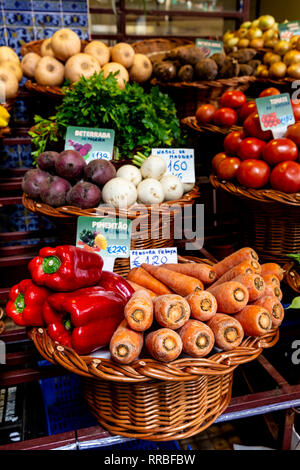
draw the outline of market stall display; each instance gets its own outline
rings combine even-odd
[[[231,294],[227,289],[226,300],[213,289],[213,281],[245,260],[254,261],[263,269],[254,250],[245,247],[213,265],[205,260],[179,260],[184,263],[186,273],[199,274],[198,278],[169,269],[167,265],[155,267],[144,263],[143,268],[153,278],[152,289],[156,289],[158,282],[166,286],[170,293],[158,294],[151,298],[144,288],[142,278],[140,288],[130,291],[129,281],[124,295],[125,278],[122,282],[123,293],[118,289],[119,277],[110,280],[110,287],[101,287],[102,263],[100,256],[72,246],[62,246],[54,248],[43,248],[37,257],[31,260],[29,267],[33,282],[52,291],[45,301],[43,307],[43,324],[31,329],[30,318],[27,325],[30,336],[38,350],[46,359],[82,376],[86,400],[100,424],[114,434],[147,439],[162,441],[194,435],[209,426],[227,407],[231,397],[231,390],[234,370],[238,365],[256,358],[264,348],[273,346],[278,341],[278,326],[274,327],[272,315],[278,316],[278,309],[274,308],[276,301],[264,307],[248,302],[251,289],[241,282],[229,281],[230,285],[236,285]],[[204,310],[209,298],[214,298],[218,306],[210,319],[203,322],[195,318],[195,304],[190,301],[189,295],[198,295]],[[171,412],[175,390],[183,392],[184,400],[176,403],[180,410],[175,416]],[[75,270],[78,255],[86,265],[87,275]],[[72,270],[79,284],[75,282],[70,292],[69,277]],[[155,416],[149,412],[149,399],[155,408]],[[88,335],[90,327],[102,333]],[[215,273],[215,278],[208,281],[207,272]],[[204,298],[199,295],[207,290],[211,295]],[[232,305],[240,301],[240,311]],[[41,262],[44,267],[44,275],[38,266]],[[102,308],[100,315],[96,311],[100,304]],[[218,290],[225,289],[225,284],[220,284]],[[226,304],[228,313],[221,313]],[[69,266],[65,275],[64,263]],[[113,304],[116,315],[111,315]],[[265,291],[262,287],[261,298]],[[136,411],[132,414],[132,405]],[[111,290],[115,282],[116,288]]]

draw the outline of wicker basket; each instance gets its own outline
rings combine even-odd
[[[214,175],[210,175],[210,181],[214,188],[225,191],[232,196],[237,197],[244,201],[249,211],[246,215],[243,229],[244,243],[254,248],[258,253],[262,259],[272,261],[289,262],[290,259],[287,254],[300,252],[300,193],[290,194],[284,193],[270,189],[260,189],[258,190],[239,186],[230,181],[223,181],[219,179]]]
[[[193,130],[202,133],[211,133],[215,134],[226,135],[231,132],[236,131],[241,131],[243,127],[239,126],[223,127],[217,126],[213,124],[202,124],[198,123],[196,117],[194,116],[190,116],[183,118],[181,121],[182,124],[187,126]]]
[[[55,208],[41,202],[33,200],[24,193],[22,201],[24,206],[32,212],[40,214],[50,218],[55,222],[59,233],[59,239],[66,243],[75,244],[76,238],[77,217],[81,216],[92,217],[109,217],[126,218],[133,221],[139,217],[140,224],[135,227],[135,232],[131,240],[131,250],[137,250],[155,248],[174,247],[174,224],[176,211],[180,211],[185,207],[193,205],[200,195],[198,186],[195,186],[191,191],[183,195],[182,199],[163,203],[158,205],[135,205],[128,209],[112,209],[107,206],[90,209],[82,209],[72,206],[66,206]],[[114,270],[119,274],[126,275],[129,270],[130,262],[128,258],[116,258]]]
[[[278,341],[279,332],[276,328],[260,338],[246,338],[239,347],[232,351],[218,352],[206,358],[196,359],[188,357],[182,357],[167,365],[145,356],[130,365],[120,365],[109,359],[102,359],[91,356],[80,356],[73,350],[53,342],[44,328],[35,328],[30,331],[30,336],[40,354],[47,360],[81,376],[84,396],[92,413],[101,425],[111,433],[127,437],[157,441],[165,441],[190,437],[206,429],[225,411],[231,400],[234,369],[239,365],[252,361],[260,355],[263,349],[271,347]],[[193,261],[201,261],[194,258]],[[186,260],[182,257],[181,262]]]
[[[176,105],[178,117],[181,119],[195,114],[196,110],[201,104],[206,103],[217,104],[221,95],[225,92],[233,89],[245,92],[249,88],[250,84],[255,82],[256,78],[253,76],[242,76],[228,79],[220,79],[212,81],[184,82],[161,82],[155,78],[150,81],[153,86],[157,85],[173,99]]]

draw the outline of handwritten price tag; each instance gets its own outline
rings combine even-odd
[[[278,138],[283,137],[287,129],[287,127],[295,122],[295,120],[289,94],[287,93],[271,96],[256,99],[256,103],[261,127],[263,131],[267,130],[271,130],[274,138]]]
[[[150,249],[146,250],[131,250],[130,255],[130,265],[131,269],[136,267],[140,267],[142,263],[150,264],[156,266],[165,264],[170,263],[178,263],[177,248],[171,248]]]
[[[222,41],[218,41],[199,38],[197,38],[195,42],[196,47],[197,47],[203,50],[202,51],[205,57],[209,57],[214,54],[217,53],[222,53],[223,51],[223,43]]]
[[[194,153],[194,149],[170,149],[152,149],[152,155],[157,155],[163,157],[166,161],[167,165],[167,169],[166,173],[174,175],[178,177],[184,183],[195,183],[195,174]]]

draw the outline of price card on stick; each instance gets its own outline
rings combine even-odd
[[[91,160],[100,159],[111,160],[113,156],[114,139],[115,135],[114,130],[108,129],[88,128],[72,126],[68,126],[65,139],[65,150],[76,150],[81,154],[88,164]]]
[[[198,38],[197,38],[195,42],[196,47],[200,48],[202,50],[204,57],[209,57],[216,53],[222,53],[223,51],[223,42],[221,41]]]
[[[292,38],[292,37],[296,35],[300,35],[300,22],[298,21],[290,21],[292,22],[288,22],[280,23],[279,22],[278,27],[280,38],[280,39],[284,40],[288,40]]]
[[[101,218],[79,216],[77,223],[76,246],[97,253],[103,258],[105,270],[113,271],[115,258],[129,258],[130,254],[131,238],[131,226],[132,222],[130,220],[120,218],[118,219],[105,217]]]
[[[295,123],[295,120],[293,110],[291,104],[289,93],[284,93],[284,94],[269,96],[256,99],[256,104],[260,122],[261,127],[263,131],[271,130],[274,138],[279,138],[283,137],[287,129],[287,127]]]
[[[194,149],[174,148],[168,148],[164,149],[154,148],[152,151],[152,155],[158,155],[166,160],[167,166],[166,174],[171,174],[177,176],[184,183],[195,183],[195,172],[194,153]]]
[[[178,263],[177,247],[172,247],[170,248],[149,249],[143,250],[131,250],[130,255],[130,269],[141,266],[142,263],[150,264],[156,266],[171,263]]]

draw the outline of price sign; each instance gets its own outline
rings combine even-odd
[[[177,248],[170,248],[149,249],[145,250],[131,250],[130,255],[130,263],[131,269],[135,267],[139,267],[143,263],[149,264],[157,266],[169,263],[178,263]]]
[[[131,234],[131,221],[126,219],[102,218],[96,218],[83,216],[78,218],[77,226],[76,245],[83,248],[97,253],[104,258],[129,258],[130,254]]]
[[[294,22],[290,22],[280,23],[278,26],[279,33],[280,35],[280,39],[287,40],[291,39],[292,37],[296,35],[300,35],[300,22],[298,21],[292,21]]]
[[[86,128],[72,126],[68,126],[65,139],[65,150],[75,150],[79,152],[88,164],[91,160],[100,159],[111,160],[113,155],[114,137],[115,135],[114,130],[108,129]]]
[[[295,122],[295,120],[289,94],[287,93],[271,96],[256,99],[256,104],[262,130],[271,130],[274,138],[278,138],[283,137],[286,131],[287,127]]]
[[[212,40],[197,38],[195,42],[195,45],[202,50],[204,57],[209,57],[214,54],[217,53],[222,53],[223,51],[223,42],[221,41]]]
[[[194,149],[175,149],[169,148],[167,149],[152,149],[152,155],[157,155],[164,158],[167,164],[167,169],[166,174],[171,174],[177,176],[184,183],[195,183],[195,174],[194,153]]]

